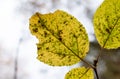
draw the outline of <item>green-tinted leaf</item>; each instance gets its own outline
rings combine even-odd
[[[66,74],[65,79],[94,79],[94,74],[92,69],[90,68],[80,67],[82,68],[75,68],[71,70]]]
[[[110,49],[116,48],[120,47],[120,0],[105,0],[102,4],[97,10],[94,16],[94,28],[96,37],[100,45],[105,48]]]
[[[38,52],[38,56],[37,58],[41,61],[47,64],[55,66],[63,66],[72,65],[80,61],[80,58],[82,58],[86,56],[86,52],[88,52],[89,46],[88,36],[87,35],[85,29],[82,25],[83,24],[79,23],[77,19],[70,15],[65,12],[61,11],[62,10],[58,10],[53,13],[45,14],[43,14],[37,13],[33,15],[30,19],[30,27],[31,33],[37,37],[39,41],[38,45],[37,43]]]

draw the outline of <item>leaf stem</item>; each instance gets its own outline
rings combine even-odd
[[[83,59],[81,57],[77,56],[79,59],[89,66],[94,69],[95,67],[95,66],[89,63]]]
[[[97,73],[97,68],[98,67],[94,68],[94,71],[96,75],[96,78],[99,79],[98,72]]]
[[[82,75],[79,79],[80,79],[88,72],[90,68],[88,68]]]
[[[97,66],[98,60],[100,56],[100,53],[95,61],[94,59],[94,64],[93,64],[95,68],[93,68],[94,71],[96,75],[96,78],[99,79],[98,73],[97,70]]]
[[[93,64],[95,68],[93,68],[96,75],[97,79],[99,79],[98,73],[97,70],[97,65],[99,61],[99,57],[100,58],[102,53],[101,53],[103,49],[102,48],[101,46],[100,51],[96,59],[95,61],[94,59],[94,64]],[[104,45],[105,47],[105,44]],[[103,48],[104,48],[104,47],[103,46]]]

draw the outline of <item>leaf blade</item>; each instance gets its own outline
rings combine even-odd
[[[86,33],[85,29],[82,25],[82,24],[77,21],[77,19],[70,15],[65,12],[58,10],[56,12],[47,14],[43,14],[37,13],[33,15],[30,19],[30,27],[31,33],[37,37],[39,41],[38,45],[37,43],[38,52],[38,56],[37,58],[41,61],[47,64],[55,66],[62,66],[71,65],[76,63],[80,61],[80,59],[78,57],[82,58],[86,56],[86,53],[89,49],[89,42],[88,37]]]
[[[101,46],[102,47],[108,49],[114,49],[120,47],[120,12],[119,14],[120,8],[120,1],[118,0],[105,0],[97,10],[94,16],[94,28],[96,37],[98,41]]]
[[[93,70],[91,68],[79,67],[80,68],[75,68],[71,70],[65,75],[65,79],[94,79],[94,77]]]

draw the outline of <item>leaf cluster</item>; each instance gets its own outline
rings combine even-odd
[[[30,19],[30,30],[32,34],[36,36],[39,41],[37,44],[37,51],[38,57],[36,58],[42,62],[43,62],[52,66],[70,66],[77,63],[82,61],[88,65],[89,66],[88,68],[84,67],[75,68],[71,70],[66,74],[65,79],[94,79],[94,77],[93,70],[96,74],[97,78],[99,78],[97,73],[97,69],[96,69],[99,57],[99,55],[94,62],[94,64],[90,64],[84,60],[84,57],[86,57],[87,53],[89,50],[89,42],[88,35],[83,25],[73,16],[61,10],[58,10],[53,13],[45,14],[35,13]],[[98,42],[102,48],[110,49],[114,49],[120,47],[120,12],[119,14],[120,8],[120,1],[118,0],[105,0],[99,7],[94,15],[94,17],[93,21],[95,34],[98,41]]]

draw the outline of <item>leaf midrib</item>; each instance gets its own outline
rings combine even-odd
[[[88,69],[81,75],[80,79],[88,72],[90,68],[86,68]]]
[[[115,23],[113,28],[112,29],[110,33],[107,37],[107,40],[106,38],[104,45],[103,43],[103,48],[104,48],[106,44],[110,37],[110,36],[112,33],[117,24],[117,23],[120,19],[120,18],[119,16]]]

